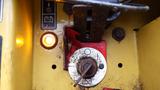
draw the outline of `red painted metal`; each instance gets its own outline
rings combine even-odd
[[[72,27],[65,27],[65,37],[71,44],[71,46],[68,51],[67,49],[65,52],[65,65],[64,69],[67,70],[70,57],[76,50],[84,47],[90,47],[98,50],[102,53],[105,58],[107,57],[106,46],[107,48],[106,44],[107,43],[103,40],[99,42],[82,42],[76,39],[76,36],[80,34],[79,33],[75,31]]]
[[[103,90],[113,90],[115,89],[107,88],[103,88]]]

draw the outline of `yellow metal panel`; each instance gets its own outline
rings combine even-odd
[[[32,86],[32,27],[33,23],[32,18],[32,8],[31,1],[29,0],[14,0],[14,3],[13,3],[15,11],[14,14],[14,28],[13,26],[14,32],[14,38],[13,36],[14,42],[12,54],[13,74],[13,90],[31,90]],[[20,40],[20,43],[15,42],[18,40]]]
[[[3,12],[4,10],[3,16],[3,20],[1,24],[0,22],[0,33],[2,34],[3,38],[2,58],[1,85],[1,90],[31,90],[32,86],[32,21],[31,4],[27,1],[29,0],[4,0],[4,5]]]
[[[40,36],[46,31],[42,31],[40,27],[40,0],[34,0],[34,6],[33,8],[31,4],[32,0],[4,0],[4,19],[2,23],[0,23],[0,32],[3,36],[3,40],[2,65],[1,90],[78,90],[78,88],[73,87],[73,82],[70,78],[68,72],[63,70],[64,51],[63,42],[63,29],[64,25],[68,24],[68,18],[64,13],[62,9],[63,4],[58,4],[57,13],[58,11],[58,25],[56,30],[54,31],[58,36],[59,41],[57,46],[51,50],[47,50],[40,46]],[[107,49],[108,55],[107,59],[108,65],[108,71],[106,76],[104,80],[97,86],[90,89],[91,90],[102,90],[103,87],[109,87],[121,89],[126,90],[135,90],[139,88],[138,78],[139,74],[137,55],[136,37],[135,33],[132,29],[142,26],[145,22],[140,13],[130,13],[126,12],[119,19],[115,21],[109,29],[104,33],[104,38],[107,42]],[[112,28],[119,26],[125,28],[126,32],[126,37],[121,43],[117,42],[112,38],[111,33]],[[57,65],[57,68],[53,71],[52,67],[53,64]],[[123,67],[118,69],[118,63],[122,63]],[[34,18],[32,18],[32,10],[34,9]],[[32,47],[32,38],[34,39],[33,42],[33,50]],[[33,32],[34,38],[32,36],[32,28]],[[33,61],[33,67],[31,66]],[[33,54],[33,59],[32,57]],[[33,74],[32,72],[33,69]]]
[[[12,62],[11,57],[12,49],[13,41],[12,36],[13,38],[13,30],[12,32],[13,24],[13,15],[14,9],[13,11],[12,7],[13,9],[12,0],[4,0],[3,16],[3,20],[0,24],[0,34],[1,34],[3,39],[2,52],[1,70],[1,88],[0,90],[11,90],[12,88],[12,84],[11,80],[12,76],[11,77],[12,71],[12,65],[11,60]]]
[[[108,30],[108,31],[105,32],[104,39],[107,41],[108,45],[107,49],[108,55],[107,59],[108,63],[108,72],[105,79],[104,79],[102,83],[93,89],[94,90],[102,90],[102,87],[107,86],[105,87],[110,87],[125,90],[137,90],[135,89],[139,88],[138,77],[139,73],[138,68],[138,63],[137,56],[135,31],[132,30],[143,23],[143,20],[139,19],[139,17],[136,17],[134,19],[132,13],[127,13],[129,14],[124,13],[116,22],[114,22]],[[124,28],[126,32],[126,36],[124,40],[121,42],[120,43],[116,41],[112,38],[112,32],[113,28],[118,27],[120,27],[119,26]],[[124,67],[120,68],[118,67],[118,63],[122,63]],[[139,25],[137,24],[138,22],[139,24]],[[138,16],[138,14],[136,15]],[[128,22],[129,21],[131,22]]]
[[[160,90],[160,85],[159,87],[160,79],[159,75],[160,73],[160,56],[159,58],[160,54],[160,18],[157,18],[157,19],[145,26],[141,29],[140,30],[138,33],[137,37],[138,41],[138,50],[140,70],[140,79],[142,84],[143,90]]]
[[[107,47],[108,55],[107,59],[108,63],[108,71],[105,79],[97,86],[89,89],[92,90],[102,90],[103,87],[109,87],[121,89],[126,90],[135,90],[139,88],[139,77],[138,79],[139,73],[137,55],[136,38],[135,31],[134,33],[133,29],[139,27],[144,24],[143,17],[142,19],[140,13],[134,13],[126,13],[121,16],[117,21],[113,23],[111,27],[106,31],[104,35],[104,39],[106,40],[108,45]],[[40,27],[40,4],[39,0],[35,0],[35,8],[34,13],[35,11],[34,18],[35,22],[34,23],[34,45],[33,62],[34,60],[33,69],[33,90],[78,90],[78,88],[74,88],[73,86],[73,82],[70,78],[68,72],[63,70],[63,61],[64,57],[63,42],[63,29],[64,25],[68,24],[68,19],[66,15],[64,13],[62,9],[63,4],[58,4],[58,26],[56,30],[52,32],[54,32],[58,35],[59,39],[59,41],[57,47],[51,50],[47,50],[40,46],[40,36],[46,31],[42,31]],[[119,26],[125,28],[126,32],[126,38],[121,42],[120,43],[112,39],[111,32],[112,28]],[[53,71],[52,66],[53,64],[57,65],[57,68]],[[118,63],[122,63],[123,67],[122,68],[118,68]]]
[[[74,90],[73,86],[73,83],[69,77],[68,72],[63,70],[63,59],[64,54],[63,45],[63,29],[64,23],[62,23],[65,19],[66,21],[66,16],[62,11],[62,5],[58,5],[58,11],[57,9],[58,15],[58,17],[62,17],[61,18],[61,20],[58,18],[58,23],[59,21],[57,28],[54,32],[58,35],[58,44],[55,48],[51,50],[47,50],[43,48],[40,44],[40,36],[45,32],[40,29],[40,0],[36,0],[35,7],[35,16],[34,36],[34,47],[33,52],[34,50],[33,57],[34,62],[33,69],[33,90]],[[57,68],[54,70],[53,71],[52,66],[53,64],[57,65]]]

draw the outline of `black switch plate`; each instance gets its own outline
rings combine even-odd
[[[41,29],[44,30],[52,30],[56,29],[57,25],[57,9],[56,11],[57,7],[56,2],[53,0],[41,0]]]

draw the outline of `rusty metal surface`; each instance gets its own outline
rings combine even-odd
[[[90,69],[89,69],[83,77],[83,78],[88,79],[92,78],[96,73],[97,71],[98,66],[97,66],[96,62],[93,58],[89,57],[85,57],[81,58],[82,59],[78,62],[77,67],[78,71],[80,74],[80,75],[84,74],[82,73],[85,72],[86,68],[90,66],[88,65],[91,65]]]
[[[85,5],[78,5],[73,8],[74,22],[74,26],[75,30],[79,32],[81,34],[77,37],[80,41],[87,42],[98,42],[102,40],[102,38],[104,31],[107,25],[107,28],[110,24],[111,23],[106,21],[108,17],[111,10],[109,9],[111,8],[100,7]]]

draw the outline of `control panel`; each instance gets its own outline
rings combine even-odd
[[[58,38],[61,37],[57,34],[61,32],[62,32],[64,45],[62,50],[64,50],[63,52],[64,60],[63,71],[68,73],[68,78],[70,78],[74,83],[71,85],[76,88],[78,87],[83,88],[90,88],[95,87],[101,83],[107,75],[108,69],[108,58],[107,60],[108,55],[107,53],[108,43],[107,41],[103,39],[104,33],[112,24],[114,20],[115,21],[119,18],[123,10],[137,10],[144,11],[149,10],[149,7],[145,5],[130,3],[130,1],[110,0],[41,0],[41,28],[44,32],[45,33],[41,34],[40,41],[41,46],[48,51],[57,50],[56,48],[59,44],[61,41],[59,42],[62,38]],[[64,13],[68,16],[68,20],[69,22],[73,22],[73,24],[69,23],[65,23],[65,25],[59,29],[58,27],[57,18],[58,14],[57,13],[59,8],[56,3],[63,3],[63,13]],[[112,32],[112,36],[116,41],[121,42],[125,37],[125,32],[123,28],[117,28]],[[104,86],[103,90],[113,90]],[[56,69],[56,65],[52,66],[53,69]],[[60,13],[59,16],[61,16]]]

